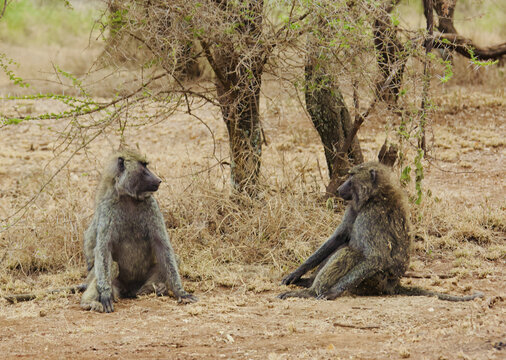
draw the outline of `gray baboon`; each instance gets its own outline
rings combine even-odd
[[[404,287],[400,285],[400,280],[409,265],[410,237],[410,225],[405,197],[402,192],[391,178],[391,169],[377,162],[372,162],[355,166],[349,172],[350,178],[337,189],[340,196],[345,200],[350,201],[342,222],[328,240],[298,268],[281,281],[286,285],[293,284],[307,287],[307,289],[282,293],[278,298],[299,297],[306,298],[315,297],[319,299],[334,299],[347,291],[360,295],[395,294],[438,296],[439,299],[453,301],[466,301],[484,295],[480,292],[469,296],[456,296],[438,293],[422,289]],[[319,265],[319,267],[312,278],[301,278],[304,274]]]
[[[134,150],[122,150],[112,156],[104,170],[96,197],[95,212],[91,223],[84,235],[84,251],[89,272],[87,280],[88,287],[82,297],[81,308],[103,312],[113,312],[113,302],[119,297],[133,297],[144,294],[153,293],[164,296],[170,290],[179,302],[194,302],[198,299],[183,289],[178,271],[176,260],[165,226],[163,218],[157,203],[152,194],[157,191],[161,180],[147,168],[147,161]]]

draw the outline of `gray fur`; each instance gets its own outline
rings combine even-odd
[[[341,224],[326,242],[297,269],[282,280],[285,285],[293,284],[305,286],[307,289],[283,293],[278,296],[283,299],[293,297],[326,299],[330,300],[342,295],[346,291],[359,295],[398,294],[436,296],[440,299],[452,301],[467,301],[484,295],[480,293],[468,296],[456,296],[438,293],[416,288],[408,288],[400,285],[400,279],[408,268],[411,242],[407,203],[402,191],[391,178],[391,169],[377,162],[372,162],[356,166],[350,170],[350,177],[338,190],[341,197],[350,201]],[[312,278],[302,278],[303,274],[320,265]]]
[[[120,297],[133,297],[144,294],[153,293],[164,296],[170,291],[181,302],[195,302],[198,298],[187,293],[183,288],[178,271],[175,255],[168,236],[162,214],[152,193],[156,191],[161,180],[148,170],[146,161],[137,153],[127,150],[115,154],[107,164],[97,194],[95,212],[91,223],[84,235],[84,251],[89,273],[87,281],[88,287],[81,300],[81,308],[103,312],[113,312],[113,302]]]

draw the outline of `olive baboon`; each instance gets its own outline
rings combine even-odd
[[[391,169],[377,162],[372,162],[355,166],[349,172],[350,178],[338,188],[339,196],[350,202],[345,212],[342,222],[328,240],[298,268],[282,280],[283,285],[295,284],[308,288],[303,290],[281,293],[278,298],[299,297],[306,298],[313,297],[331,300],[341,295],[346,291],[360,295],[391,294],[421,295],[436,296],[442,300],[457,301],[466,301],[484,295],[480,292],[469,296],[456,296],[438,293],[422,289],[404,287],[400,285],[400,280],[409,265],[410,237],[410,225],[405,197],[390,176]],[[310,278],[301,278],[304,274],[319,265],[316,273]]]
[[[122,150],[112,156],[105,169],[96,195],[95,212],[91,223],[84,235],[84,251],[89,272],[87,280],[88,287],[82,297],[81,304],[82,309],[104,312],[113,312],[113,302],[119,297],[134,297],[142,294],[155,293],[163,296],[170,290],[179,302],[194,302],[198,299],[183,289],[178,271],[176,260],[165,226],[163,218],[157,203],[152,194],[157,191],[161,180],[147,168],[147,161],[134,150]]]

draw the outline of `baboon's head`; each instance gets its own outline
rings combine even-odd
[[[358,211],[370,198],[384,197],[393,190],[393,185],[390,174],[392,170],[385,166],[377,162],[371,162],[358,165],[349,170],[349,178],[338,189],[339,196],[346,200],[352,200],[352,206]]]
[[[143,200],[147,198],[154,192],[158,190],[161,180],[147,168],[148,162],[143,156],[132,150],[121,150],[112,156],[108,166],[105,171],[102,181],[102,188],[113,186],[117,192],[119,196],[129,196],[138,200]],[[101,194],[105,193],[106,189],[102,189]]]

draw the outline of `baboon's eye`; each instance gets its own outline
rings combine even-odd
[[[376,170],[372,169],[370,169],[370,172],[371,180],[373,183],[376,182],[377,177],[377,173]]]
[[[148,163],[149,162],[140,162],[143,167],[147,167]]]
[[[124,162],[124,158],[120,157],[118,159],[118,167],[121,172],[124,171],[125,167]]]

